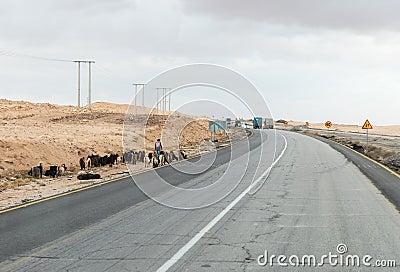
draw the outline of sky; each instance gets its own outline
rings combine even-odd
[[[118,103],[130,103],[133,97],[132,83],[144,83],[170,68],[193,63],[212,63],[233,69],[251,81],[263,95],[274,118],[314,122],[323,122],[330,120],[334,123],[361,124],[368,118],[373,125],[399,125],[400,73],[400,2],[395,0],[355,0],[351,1],[289,0],[256,0],[250,1],[216,0],[78,0],[1,0],[0,6],[0,98],[62,104],[77,104],[77,66],[70,60],[85,59],[94,60],[92,85],[94,101],[106,101]],[[87,101],[87,67],[82,67],[82,101]],[[190,114],[210,114],[210,109],[202,107],[185,107]],[[187,95],[172,97],[171,102],[175,109],[187,99]],[[210,98],[210,92],[198,89],[199,99]],[[235,102],[223,97],[226,108],[234,107]],[[215,109],[216,116],[225,114]],[[216,97],[223,98],[216,92],[211,92]]]

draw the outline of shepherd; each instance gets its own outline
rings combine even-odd
[[[158,160],[161,153],[161,151],[163,148],[162,149],[162,144],[160,140],[161,139],[157,139],[157,141],[155,143],[155,152],[157,156],[157,160]]]

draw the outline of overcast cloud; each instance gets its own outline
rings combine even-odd
[[[193,0],[186,1],[182,0],[183,5],[186,11],[211,16],[218,19],[228,19],[233,20],[241,18],[258,22],[296,26],[302,26],[316,28],[363,30],[372,30],[389,29],[398,30],[400,26],[400,19],[398,15],[400,8],[400,2],[395,0],[384,0],[380,1],[372,0],[327,0],[323,1],[319,0],[305,0],[301,1],[285,0],[252,0],[248,1],[232,0],[222,0],[218,1],[208,0],[197,1]]]
[[[69,60],[80,59],[95,59],[97,63],[93,67],[93,100],[98,101],[108,101],[120,103],[129,103],[132,97],[132,83],[148,81],[157,74],[174,66],[197,62],[210,62],[230,67],[242,73],[256,84],[265,97],[275,118],[323,122],[329,119],[341,123],[362,123],[366,117],[376,124],[399,124],[400,48],[400,17],[396,15],[400,8],[400,1],[320,1],[316,0],[300,1],[252,1],[170,0],[164,1],[94,0],[44,1],[1,0],[0,5],[0,81],[0,97],[14,99],[67,104],[74,104],[76,99],[76,67],[74,63],[45,61],[22,56],[29,55]],[[84,68],[83,93],[86,91]],[[19,53],[10,57],[9,51]]]

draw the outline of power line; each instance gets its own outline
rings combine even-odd
[[[46,61],[65,62],[74,62],[73,60],[69,60],[63,59],[52,58],[37,56],[26,54],[17,53],[12,51],[2,50],[0,50],[0,56],[13,57],[23,58],[27,58],[39,60]]]
[[[94,67],[99,68],[97,69],[103,72],[103,73],[110,74],[110,75],[115,74],[115,73],[106,67],[102,66],[103,65],[96,64],[96,66]]]
[[[78,65],[78,97],[77,106],[80,107],[81,105],[81,79],[80,81],[81,73],[81,63],[86,64],[88,64],[88,108],[91,109],[91,101],[92,103],[91,94],[91,85],[92,65],[96,62],[92,60],[71,60],[52,58],[37,56],[25,54],[17,53],[12,51],[4,50],[0,50],[0,56],[26,58],[34,59],[44,61],[64,62],[73,63],[77,63]]]

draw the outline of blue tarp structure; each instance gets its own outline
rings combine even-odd
[[[209,130],[212,132],[216,132],[222,130],[226,130],[227,126],[227,122],[225,121],[221,121],[217,120],[215,121],[209,121]]]

